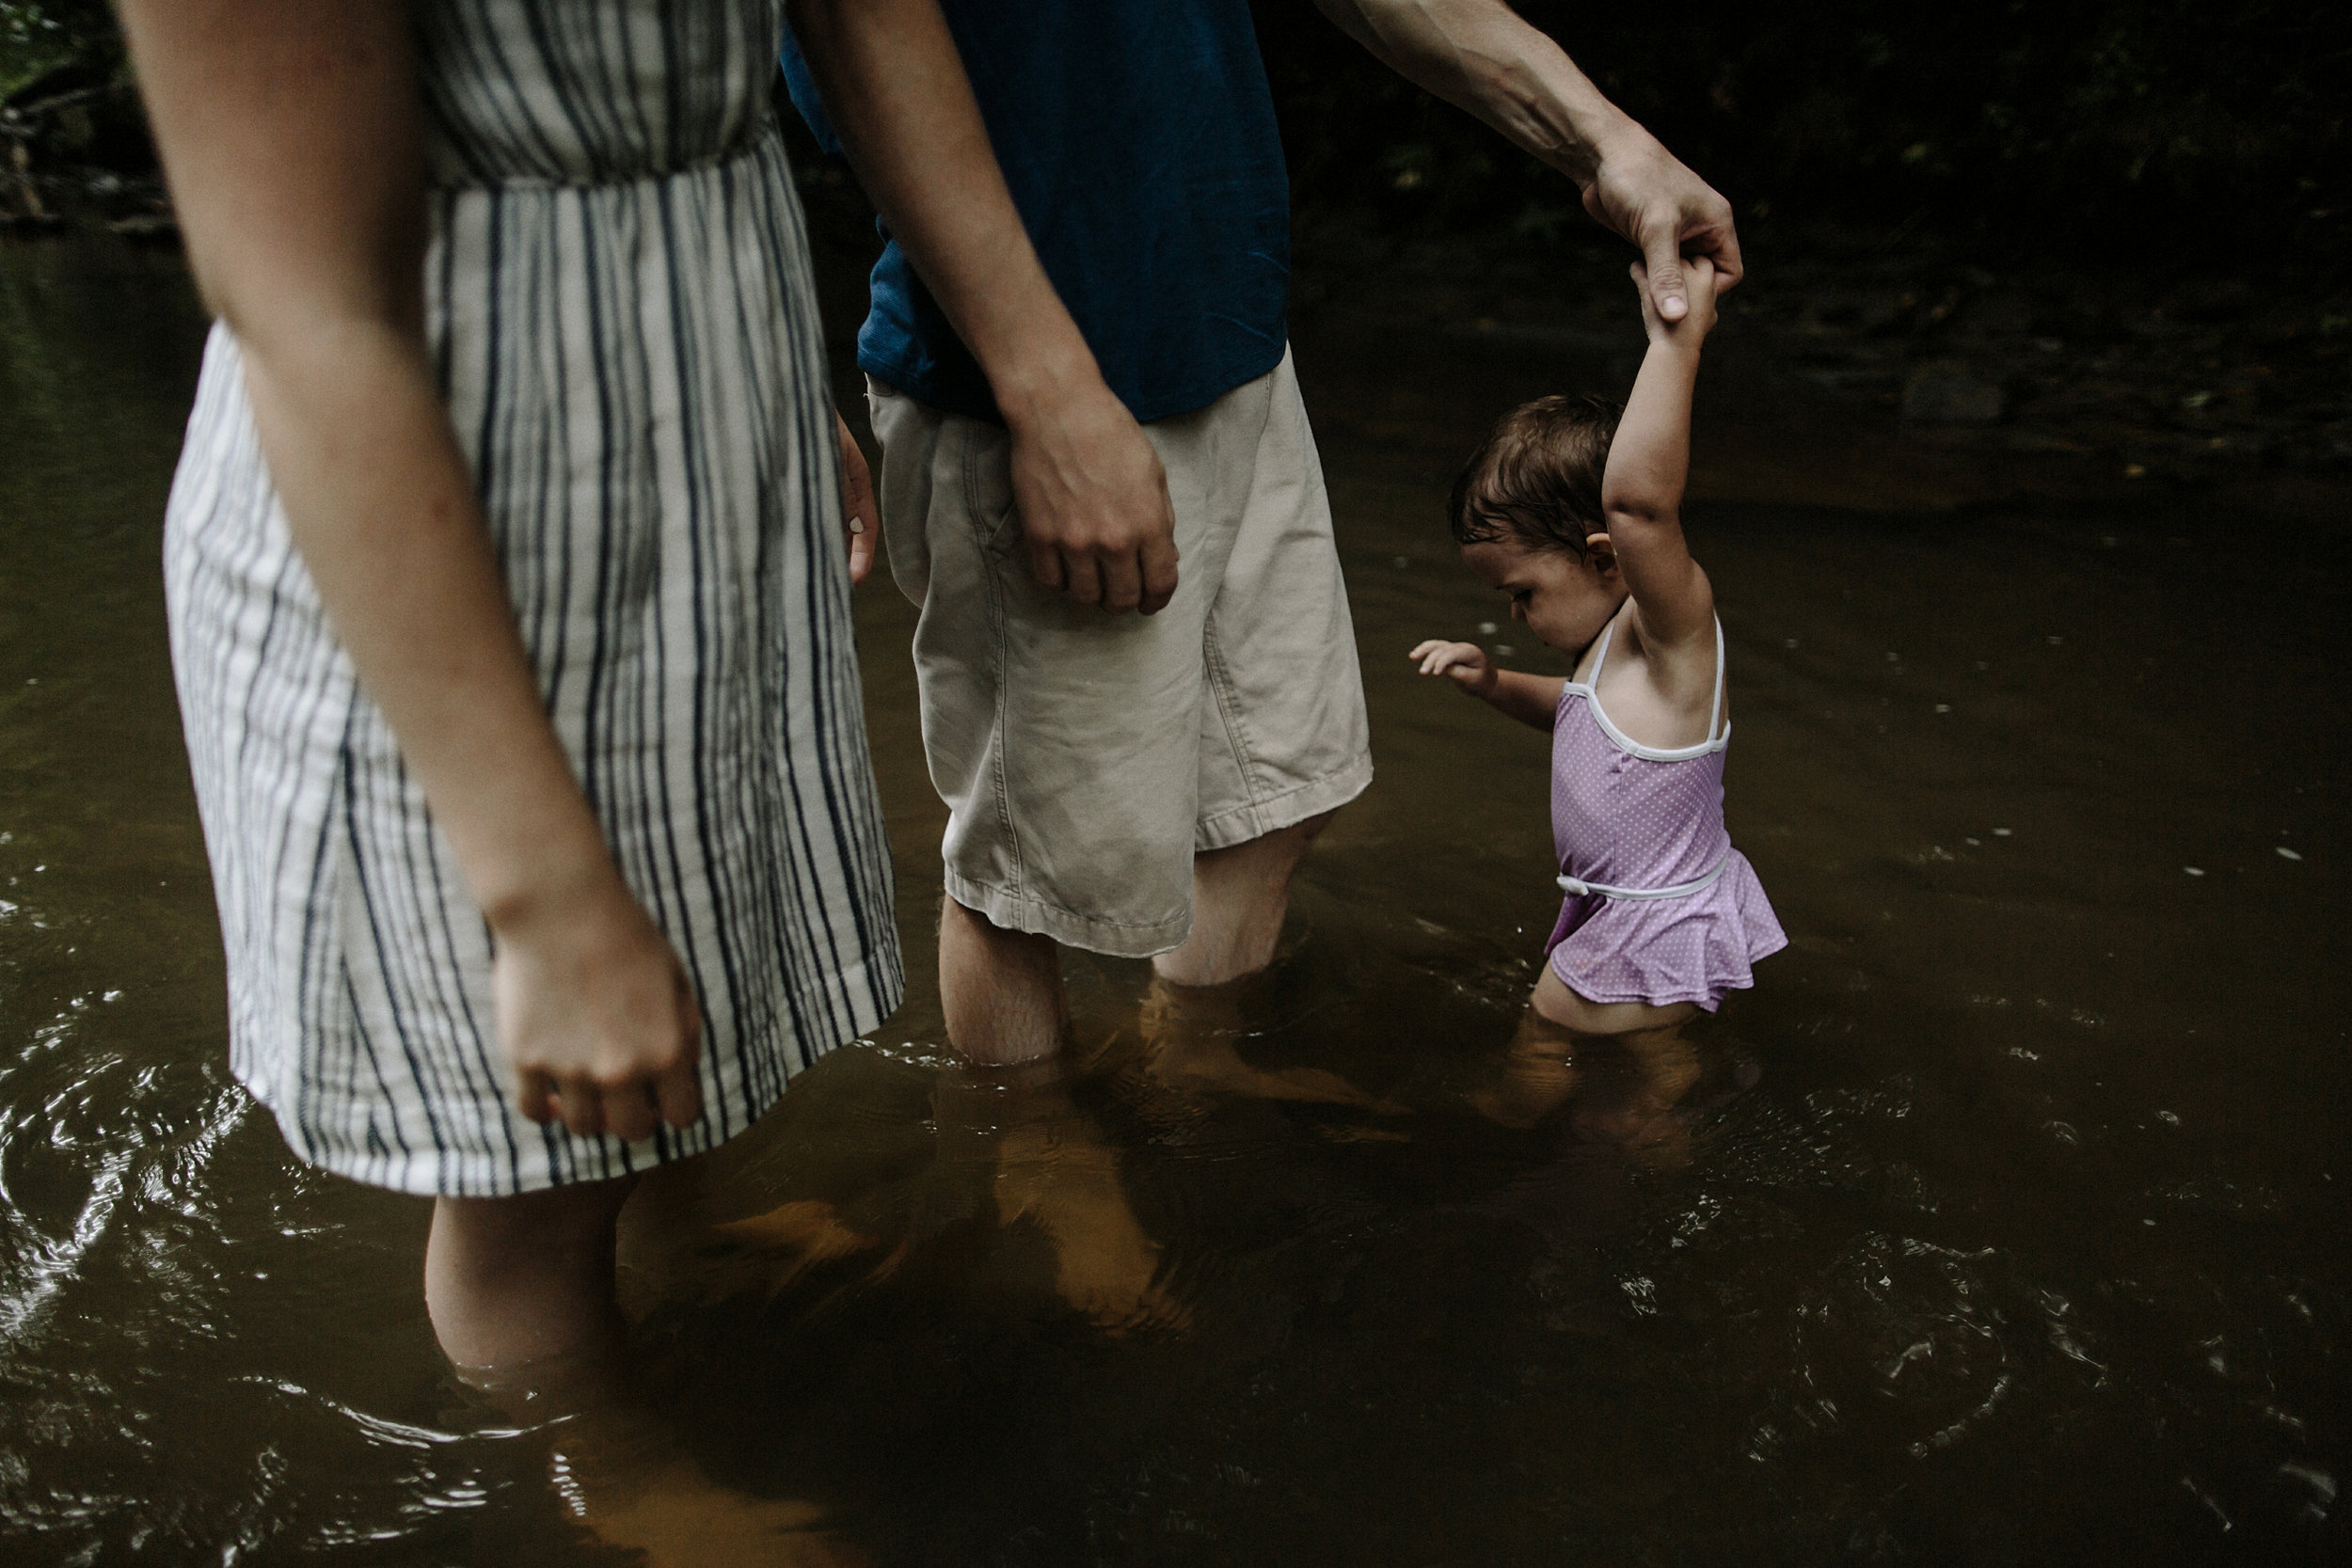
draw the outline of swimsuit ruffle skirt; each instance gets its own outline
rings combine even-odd
[[[165,553],[176,674],[228,951],[230,1064],[304,1160],[370,1184],[421,1194],[495,1196],[618,1175],[710,1148],[749,1125],[818,1054],[874,1027],[902,992],[887,847],[867,752],[839,525],[837,449],[802,216],[771,108],[778,0],[425,0],[416,11],[432,166],[426,288],[431,347],[548,711],[628,882],[682,957],[703,1008],[703,1119],[633,1146],[530,1122],[514,1112],[493,1022],[490,935],[382,715],[359,685],[292,541],[257,440],[235,338],[215,326],[167,519]]]
[[[1594,1003],[1695,1004],[1712,1012],[1729,991],[1753,986],[1753,964],[1786,946],[1788,941],[1750,862],[1731,846],[1724,816],[1723,775],[1729,723],[1697,745],[1671,750],[1640,746],[1615,728],[1595,696],[1614,624],[1603,633],[1589,680],[1565,685],[1552,733],[1552,820],[1565,901],[1544,951],[1556,975],[1571,990]],[[1715,713],[1722,712],[1723,645],[1718,625]]]

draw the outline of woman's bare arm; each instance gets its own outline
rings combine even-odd
[[[660,1114],[680,1126],[699,1116],[695,1008],[670,947],[628,892],[542,706],[464,460],[434,388],[422,330],[422,133],[406,6],[391,0],[122,0],[126,29],[194,265],[207,300],[238,339],[260,439],[295,545],[366,689],[383,710],[498,940],[499,1020],[524,1113],[544,1120],[557,1108],[574,1131],[644,1137]]]

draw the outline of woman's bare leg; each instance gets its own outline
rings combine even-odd
[[[641,1552],[649,1568],[688,1568],[719,1561],[752,1568],[833,1568],[860,1560],[826,1531],[824,1511],[804,1499],[755,1497],[713,1482],[675,1431],[636,1398],[622,1356],[624,1325],[614,1294],[617,1217],[637,1180],[633,1177],[489,1199],[438,1199],[427,1249],[425,1293],[437,1338],[462,1376],[511,1419],[545,1424],[553,1441],[550,1463],[557,1490],[575,1515],[607,1544]]]
[[[504,1198],[437,1198],[426,1252],[425,1291],[429,1314],[444,1352],[464,1374],[481,1373],[488,1382],[540,1363],[601,1359],[619,1346],[623,1323],[614,1298],[615,1221],[637,1179],[561,1186]]]

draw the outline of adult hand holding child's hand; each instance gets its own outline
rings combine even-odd
[[[1717,320],[1717,271],[1705,255],[1691,257],[1683,265],[1691,285],[1687,312],[1677,321],[1661,317],[1652,280],[1645,263],[1637,260],[1629,266],[1640,298],[1645,331],[1651,343],[1696,343],[1710,332]]]
[[[1629,122],[1597,148],[1599,158],[1581,198],[1591,217],[1642,249],[1645,270],[1645,310],[1655,309],[1668,322],[1678,322],[1703,303],[1711,311],[1715,294],[1737,284],[1743,271],[1732,211],[1728,202],[1641,128]]]
[[[1485,696],[1495,688],[1499,672],[1487,663],[1486,653],[1474,644],[1430,639],[1417,645],[1407,657],[1419,662],[1420,673],[1425,675],[1445,674],[1470,694]]]

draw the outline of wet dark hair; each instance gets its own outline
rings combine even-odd
[[[1608,451],[1622,411],[1621,406],[1593,396],[1554,394],[1532,401],[1505,416],[1472,453],[1450,493],[1448,514],[1453,536],[1461,545],[1508,540],[1530,549],[1564,552],[1584,560],[1586,535],[1606,530],[1600,492]]]

